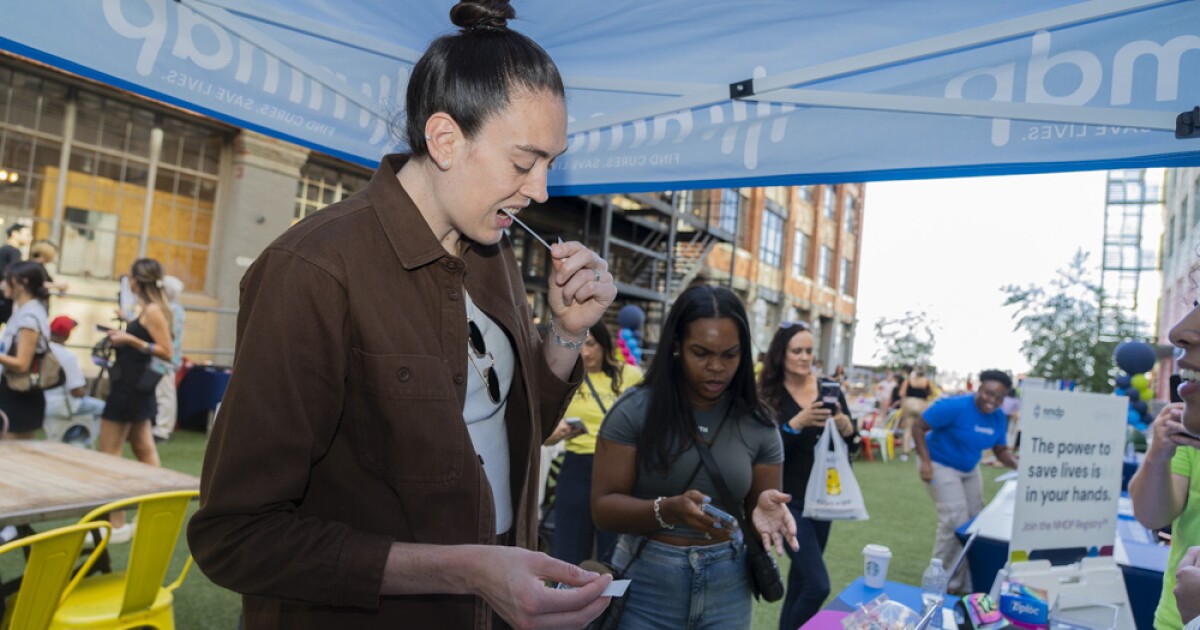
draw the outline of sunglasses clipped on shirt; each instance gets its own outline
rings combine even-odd
[[[472,364],[484,382],[490,399],[493,404],[500,404],[500,384],[494,368],[495,362],[494,356],[487,350],[484,335],[478,326],[472,319],[468,317],[469,346],[473,356],[469,355]],[[475,361],[487,359],[487,367],[481,370]]]

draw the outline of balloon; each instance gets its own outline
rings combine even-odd
[[[627,341],[635,338],[632,330],[628,328],[621,328],[619,334],[621,338]]]
[[[1134,402],[1130,405],[1130,408],[1138,412],[1139,416],[1144,415],[1148,413],[1148,403],[1142,400],[1138,400],[1140,401]]]
[[[1140,398],[1145,401],[1150,401],[1154,399],[1153,391],[1150,387],[1146,387],[1138,390],[1140,394]]]
[[[1115,385],[1119,388],[1129,388],[1131,385],[1131,376],[1129,375],[1125,374],[1120,376],[1115,379]]]
[[[1135,424],[1141,422],[1141,414],[1135,410],[1129,409],[1127,413],[1127,424]]]
[[[1145,389],[1149,387],[1149,382],[1145,374],[1136,374],[1131,377],[1131,383],[1133,387],[1139,390]]]
[[[644,310],[636,305],[630,304],[621,308],[618,314],[618,325],[624,328],[638,330],[642,328],[646,317]]]
[[[1119,386],[1115,388],[1113,393],[1118,396],[1123,396],[1127,395],[1127,391],[1126,386]]]
[[[1114,359],[1120,368],[1129,374],[1140,374],[1151,370],[1154,366],[1156,359],[1154,348],[1149,343],[1138,341],[1127,341],[1119,344],[1114,351]]]
[[[1127,390],[1126,394],[1132,402],[1136,402],[1141,400],[1141,395],[1140,390],[1132,389],[1128,391]]]

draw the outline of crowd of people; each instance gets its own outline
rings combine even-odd
[[[551,258],[544,332],[536,328],[513,247],[504,235],[524,206],[547,199],[547,173],[567,147],[563,82],[553,61],[537,43],[508,27],[516,12],[503,0],[460,1],[449,14],[458,31],[433,40],[411,71],[402,123],[408,153],[385,156],[365,191],[306,217],[265,249],[244,277],[234,371],[206,454],[199,510],[188,525],[189,544],[201,569],[216,583],[243,594],[246,627],[581,627],[603,614],[618,615],[620,628],[748,628],[760,576],[748,572],[749,541],[792,558],[779,628],[796,628],[820,609],[831,588],[822,557],[831,524],[803,516],[815,440],[832,432],[851,451],[858,447],[858,427],[844,395],[826,396],[826,384],[846,383],[844,367],[823,378],[810,328],[802,322],[781,323],[756,369],[746,311],[736,294],[722,287],[692,286],[672,303],[644,375],[618,360],[603,318],[617,294],[607,262],[580,242],[544,243]],[[989,448],[999,464],[1015,468],[1004,401],[1013,384],[1008,374],[988,369],[963,395],[938,398],[932,378],[918,368],[879,389],[881,407],[902,413],[904,458],[916,451],[917,469],[938,514],[936,553],[948,567],[957,551],[951,533],[981,507],[980,452]],[[539,454],[544,444],[568,444],[556,488],[555,532],[549,555],[538,553]],[[153,350],[165,328],[147,300],[147,336],[120,339]],[[619,606],[610,609],[609,576],[595,560],[633,582]],[[1162,508],[1158,520],[1187,517]],[[961,573],[950,588],[971,588]],[[1157,461],[1173,456],[1160,445]]]
[[[0,440],[31,440],[44,433],[45,438],[89,447],[94,444],[99,451],[120,457],[123,444],[128,440],[138,461],[159,466],[153,428],[156,424],[165,429],[157,439],[168,440],[176,412],[174,378],[162,379],[163,374],[172,374],[182,361],[179,339],[182,335],[182,282],[165,274],[159,262],[150,258],[135,260],[129,273],[137,305],[133,312],[116,311],[125,329],[98,326],[104,334],[101,342],[114,350],[115,359],[108,368],[108,393],[104,400],[89,394],[88,382],[76,354],[65,345],[79,322],[67,313],[51,318],[53,294],[67,291],[67,283],[54,281],[50,270],[57,259],[58,249],[51,241],[32,241],[30,226],[16,222],[6,229],[7,241],[0,249],[0,290],[4,296],[0,308],[7,313],[0,332]],[[111,515],[114,527],[110,541],[118,544],[131,540],[132,527],[120,513]],[[0,531],[0,539],[10,539],[16,532],[10,528]],[[153,369],[151,360],[162,364]]]
[[[832,588],[823,556],[832,521],[805,515],[814,471],[819,440],[833,439],[847,458],[862,446],[843,365],[824,375],[808,323],[782,321],[756,367],[747,309],[732,290],[714,286],[691,286],[670,305],[645,372],[620,357],[604,318],[618,294],[606,261],[581,242],[544,243],[551,260],[544,329],[537,327],[508,231],[524,206],[547,200],[547,174],[567,146],[564,83],[553,61],[536,42],[508,27],[516,12],[503,0],[458,2],[449,15],[458,31],[433,40],[411,71],[402,124],[409,153],[386,156],[365,190],[303,219],[267,247],[245,274],[237,333],[237,363],[206,451],[199,509],[187,527],[191,552],[206,576],[242,595],[245,628],[582,627],[606,613],[619,628],[750,628],[754,595],[769,590],[748,560],[756,546],[790,558],[778,628],[795,630],[820,611]],[[90,396],[78,361],[66,345],[79,322],[68,313],[51,318],[53,292],[68,289],[47,271],[58,251],[16,223],[1,249],[0,370],[23,375],[47,352],[62,364],[62,384],[42,391],[0,385],[6,439],[64,438],[63,418],[95,416],[98,450],[118,457],[127,442],[139,461],[159,466],[156,442],[172,431],[183,325],[182,284],[152,259],[138,259],[127,273],[136,304],[121,312],[122,325],[103,332],[113,355],[106,398]],[[961,549],[953,532],[982,509],[981,453],[989,449],[998,464],[1016,469],[1006,399],[1014,386],[1008,373],[986,369],[959,395],[942,396],[930,373],[919,367],[886,376],[873,391],[880,411],[898,413],[903,460],[912,455],[938,518],[934,555],[950,568]],[[1200,412],[1186,398],[1158,415],[1148,457],[1131,484],[1135,513],[1147,527],[1174,526],[1177,538],[1156,623],[1171,629],[1200,617],[1200,546],[1200,479]],[[538,546],[541,447],[562,442],[566,451],[555,483],[555,532],[547,555]],[[1172,330],[1171,340],[1186,352],[1179,365],[1200,375],[1200,309]],[[616,574],[633,582],[618,607],[606,593]],[[112,542],[130,539],[133,524],[114,512]],[[964,565],[948,585],[956,593],[973,591]]]

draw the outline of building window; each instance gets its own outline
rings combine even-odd
[[[831,185],[825,185],[823,193],[822,204],[823,214],[826,219],[834,219],[836,215],[836,189]]]
[[[20,179],[0,189],[0,220],[33,223],[34,238],[60,242],[59,273],[106,279],[126,273],[145,242],[146,256],[159,260],[167,273],[179,277],[190,290],[205,290],[221,156],[225,141],[225,132],[128,101],[26,74],[0,62],[0,169],[13,167]],[[61,233],[51,234],[60,180],[65,186]],[[71,106],[76,110],[72,137],[64,137],[66,113]],[[64,144],[71,141],[67,173],[60,173],[59,164]],[[153,147],[157,130],[161,130],[161,146]],[[154,181],[148,175],[157,169]]]
[[[1174,237],[1176,218],[1173,214],[1169,219],[1168,226],[1164,235],[1163,243],[1164,257],[1171,257],[1173,250]]]
[[[736,233],[738,227],[741,196],[737,190],[731,189],[721,189],[721,200],[719,216],[719,228],[730,233]]]
[[[749,206],[749,189],[721,189],[721,198],[718,228],[735,235],[735,245],[743,249],[749,249],[747,241],[747,221],[738,218],[744,216]]]
[[[1192,225],[1195,225],[1200,222],[1200,177],[1195,182],[1192,194]]]
[[[848,195],[845,200],[844,221],[844,232],[851,234],[855,234],[857,230],[857,201],[856,197]]]
[[[840,289],[840,293],[848,295],[851,293],[851,260],[843,257],[841,260],[839,273]]]
[[[764,264],[774,267],[780,267],[782,263],[782,257],[784,220],[783,216],[769,209],[764,210],[762,230],[760,238],[759,251],[760,258]]]
[[[309,214],[338,201],[366,187],[369,182],[369,175],[362,170],[351,166],[340,167],[329,164],[319,164],[310,159],[302,168],[298,182],[293,223],[299,221]]]
[[[797,186],[797,193],[800,200],[811,205],[812,201],[812,186]]]
[[[832,278],[834,252],[830,247],[822,245],[821,249],[818,270],[818,277],[819,281],[822,286],[833,287],[833,276]]]
[[[36,210],[47,204],[52,210],[62,145],[65,110],[70,95],[65,85],[21,72],[0,65],[0,169],[6,172],[6,179],[0,186],[0,230],[17,221],[33,225],[35,239],[50,238],[50,213],[43,219]]]
[[[780,212],[786,217],[790,204],[790,188],[781,186],[769,187],[764,188],[764,195],[767,201],[771,202],[780,208]]]
[[[795,277],[807,277],[808,273],[808,263],[810,248],[810,236],[800,230],[796,230],[793,246],[792,259],[792,272]]]
[[[154,204],[150,230],[147,236],[147,256],[159,260],[168,274],[175,275],[194,290],[203,289],[205,281],[217,194],[220,156],[224,141],[222,136],[179,120],[167,119],[162,122],[163,142],[155,183]],[[118,255],[117,269],[126,266]]]

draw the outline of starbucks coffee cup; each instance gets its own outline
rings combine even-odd
[[[883,589],[892,553],[888,547],[881,545],[869,544],[864,547],[864,582],[868,588]]]

